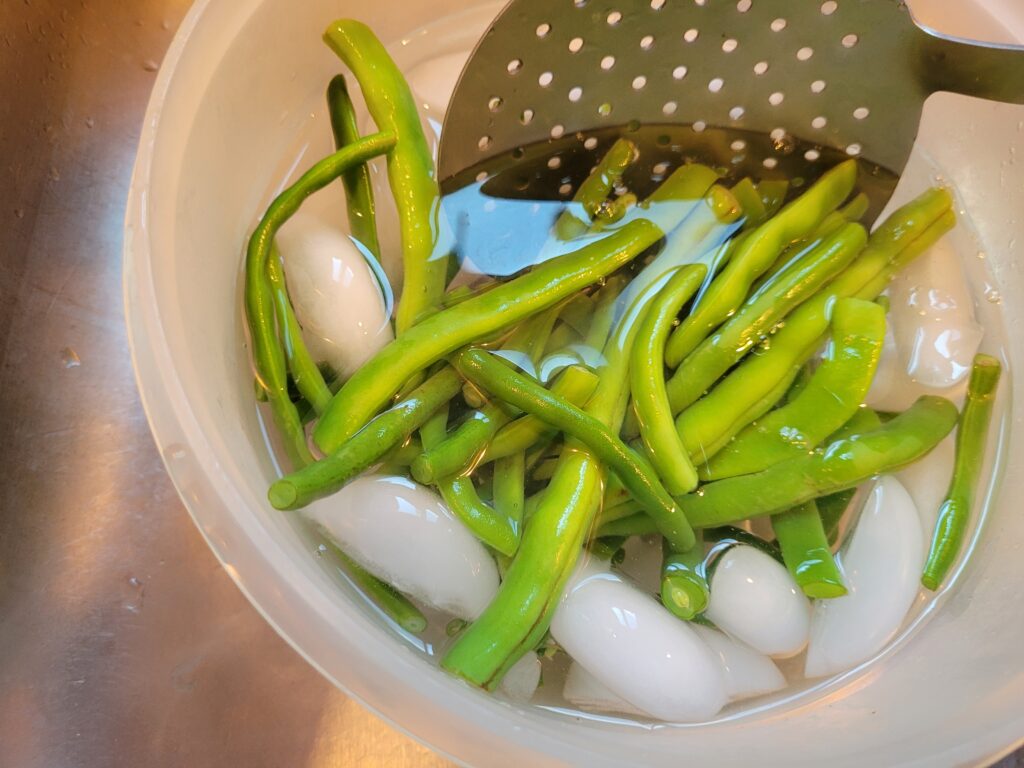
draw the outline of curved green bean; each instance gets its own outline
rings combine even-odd
[[[519,452],[527,450],[546,437],[553,437],[557,431],[550,428],[546,423],[534,416],[525,414],[499,430],[490,443],[486,446],[480,459],[481,464],[507,457]],[[583,407],[598,385],[598,377],[587,369],[580,366],[570,366],[561,372],[550,389],[553,394],[578,407]]]
[[[342,179],[345,190],[350,234],[358,242],[363,245],[372,256],[379,261],[381,256],[376,224],[375,204],[369,167],[364,164],[353,168],[343,174]],[[327,103],[336,149],[340,149],[356,141],[360,138],[355,112],[344,76],[339,74],[330,81],[327,91]]]
[[[387,131],[360,140],[318,162],[292,185],[277,196],[268,208],[250,238],[246,253],[244,299],[247,320],[251,336],[253,361],[260,384],[265,391],[276,423],[284,438],[286,448],[293,461],[302,465],[312,460],[301,419],[288,394],[286,356],[275,329],[275,305],[273,293],[267,274],[267,265],[277,231],[294,213],[305,199],[348,170],[392,149],[395,145],[395,136]]]
[[[792,400],[741,431],[731,442],[716,453],[700,470],[701,480],[713,480],[760,471],[775,463],[804,454],[845,424],[859,409],[871,385],[880,356],[885,332],[885,310],[874,302],[849,298],[837,300],[832,317],[832,346],[830,352],[802,390]]]
[[[413,634],[420,634],[426,629],[427,620],[419,609],[400,592],[390,585],[374,576],[345,553],[334,542],[327,540],[327,546],[344,565],[344,569],[364,594],[368,596],[375,605],[404,630]]]
[[[954,469],[947,495],[940,507],[932,541],[921,579],[923,586],[930,590],[936,590],[948,573],[961,551],[984,460],[986,440],[1001,372],[1001,365],[995,357],[979,353],[975,357],[968,385],[966,399],[957,430]]]
[[[823,528],[830,546],[834,544],[838,538],[840,521],[857,491],[856,487],[820,497],[816,501]],[[841,429],[828,438],[827,442],[831,443],[853,435],[875,430],[881,426],[882,422],[877,413],[868,407],[860,407]]]
[[[411,465],[412,476],[420,483],[431,484],[442,478],[461,473],[473,465],[477,456],[499,429],[510,422],[515,414],[498,402],[486,402],[479,410],[475,411],[439,444],[423,452]]]
[[[731,318],[684,359],[666,386],[673,413],[677,413],[694,402],[794,309],[815,294],[852,262],[867,242],[867,234],[861,225],[848,224],[824,239],[762,290],[746,301]]]
[[[828,171],[803,195],[752,232],[739,251],[733,255],[723,271],[713,282],[686,319],[672,335],[666,348],[666,360],[670,367],[675,367],[720,323],[730,315],[745,298],[754,280],[772,265],[779,254],[789,243],[814,231],[823,219],[849,196],[857,177],[856,161],[849,160]]]
[[[629,262],[661,237],[660,230],[648,222],[637,220],[596,242],[586,245],[574,252],[542,264],[527,273],[483,294],[431,315],[397,337],[357,371],[334,397],[314,430],[314,440],[322,452],[331,453],[382,408],[408,378],[464,345],[553,305]]]
[[[796,582],[807,596],[813,598],[834,598],[847,594],[842,574],[832,554],[817,506],[814,501],[810,500],[791,510],[773,515],[771,519],[773,530],[780,546],[784,563]]]
[[[731,191],[742,209],[743,229],[751,229],[761,224],[768,216],[764,202],[752,180],[748,176],[732,187]]]
[[[691,265],[678,271],[655,300],[638,332],[638,342],[631,351],[631,391],[638,424],[648,457],[662,478],[669,493],[679,495],[693,490],[697,483],[697,475],[672,420],[664,373],[664,345],[673,324],[682,307],[699,287],[708,271],[703,265]]]
[[[784,179],[779,180],[763,180],[757,184],[757,188],[760,195],[766,211],[766,218],[773,216],[782,208],[789,190],[789,181]]]
[[[679,415],[675,423],[695,465],[703,464],[744,427],[767,412],[782,396],[805,362],[818,350],[828,327],[830,310],[838,298],[853,297],[871,300],[883,290],[894,273],[941,237],[955,223],[950,208],[951,198],[946,190],[934,189],[898,210],[870,236],[868,245],[854,261],[822,291],[790,313],[783,327],[770,337],[768,346],[761,354],[749,355],[706,395]]]
[[[554,225],[555,236],[561,240],[569,240],[584,234],[590,226],[615,185],[635,159],[637,151],[635,144],[627,139],[619,138],[598,163],[596,167],[580,185],[573,198],[573,205],[560,214]],[[574,212],[577,208],[581,209],[587,220],[582,219]]]
[[[456,395],[461,385],[461,379],[451,368],[446,367],[428,379],[403,400],[368,423],[365,427],[343,443],[336,451],[274,482],[269,489],[268,496],[275,509],[288,510],[296,509],[338,490],[350,480],[374,464],[390,450],[401,443],[443,405]]]
[[[722,480],[704,485],[698,491],[678,499],[692,525],[707,527],[785,511],[817,497],[852,487],[875,475],[894,471],[927,454],[950,432],[957,420],[957,408],[945,398],[924,395],[910,408],[876,430],[837,441],[816,452],[776,464],[761,472]]]
[[[299,392],[318,415],[324,411],[332,396],[320,370],[310,355],[304,340],[289,297],[282,265],[275,244],[271,250],[267,263],[267,275],[274,297],[277,324],[291,378]]]
[[[693,545],[693,533],[675,502],[662,485],[657,475],[628,447],[598,419],[558,398],[529,378],[510,371],[490,354],[479,349],[467,349],[452,357],[452,363],[461,374],[498,398],[537,417],[587,446],[594,455],[616,473],[633,496],[642,503],[656,521],[659,529],[676,549],[684,551]]]
[[[594,535],[595,539],[610,537],[620,537],[645,536],[660,533],[660,528],[653,518],[644,511],[629,516],[610,521],[602,525]]]
[[[523,522],[525,510],[525,453],[521,451],[497,461],[494,468],[493,482],[494,488],[494,507],[497,512],[511,520],[519,527]]]
[[[404,276],[403,289],[395,320],[398,335],[407,330],[422,316],[434,310],[440,301],[447,284],[448,255],[436,253],[440,195],[431,152],[424,133],[414,98],[404,78],[382,44],[365,24],[351,19],[341,19],[331,23],[324,34],[324,40],[349,68],[358,82],[370,114],[380,129],[389,131],[398,139],[388,155],[388,177],[397,206],[402,241]]]

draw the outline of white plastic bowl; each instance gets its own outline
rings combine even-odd
[[[164,62],[148,110],[132,185],[125,230],[125,293],[132,350],[143,401],[166,466],[197,525],[238,585],[281,635],[332,681],[405,731],[462,762],[479,765],[705,765],[780,764],[806,766],[963,764],[986,761],[1008,750],[1024,737],[1024,617],[1019,598],[1024,583],[1024,521],[1014,496],[1024,481],[1024,458],[1018,441],[1005,452],[1004,493],[980,534],[972,559],[921,631],[911,633],[875,662],[790,703],[711,725],[649,729],[614,721],[603,723],[497,701],[432,668],[311,555],[313,543],[291,516],[270,510],[264,492],[274,473],[256,418],[239,301],[241,248],[273,184],[283,176],[280,162],[314,109],[320,109],[324,87],[339,65],[319,39],[327,21],[348,14],[364,19],[387,42],[465,4],[451,0],[377,0],[372,4],[338,0],[199,0],[186,18]],[[1024,277],[1015,250],[1024,239],[1024,182],[1013,151],[1024,153],[1024,110],[940,94],[927,105],[921,141],[959,187],[986,247],[1005,302],[1012,365],[1021,370]],[[1024,21],[1017,0],[975,0],[989,8],[988,16],[969,2],[915,3],[933,25],[967,34],[1009,35],[984,26],[999,17],[1024,40]],[[1011,397],[1016,404],[1022,396],[1017,379]]]

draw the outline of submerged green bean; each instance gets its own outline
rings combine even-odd
[[[385,405],[405,380],[462,346],[553,305],[629,262],[661,237],[660,229],[645,221],[634,221],[597,242],[585,245],[578,250],[540,265],[527,273],[485,293],[429,316],[397,337],[358,370],[335,396],[314,430],[314,440],[322,451],[329,453],[336,449]]]
[[[623,174],[636,157],[636,146],[627,139],[618,139],[598,163],[594,170],[580,185],[573,198],[572,205],[560,214],[555,223],[554,229],[556,237],[561,240],[570,240],[585,233]],[[576,209],[581,209],[583,217],[578,216]]]
[[[390,450],[404,441],[416,429],[460,390],[461,379],[451,368],[446,367],[429,378],[404,399],[368,423],[365,427],[343,443],[335,452],[276,481],[271,485],[268,496],[275,509],[287,510],[296,509],[338,490],[354,477],[373,465]]]
[[[341,175],[345,190],[350,234],[358,242],[363,245],[372,256],[379,261],[381,256],[376,224],[375,205],[369,167],[362,163]],[[327,103],[336,149],[340,149],[360,139],[355,112],[344,75],[337,75],[330,81],[327,91]]]
[[[275,330],[275,304],[272,290],[267,274],[267,266],[276,234],[280,228],[298,209],[304,200],[348,170],[392,149],[395,145],[394,134],[388,132],[375,134],[351,144],[320,161],[274,199],[250,237],[246,252],[244,296],[246,315],[251,336],[253,360],[258,380],[265,392],[275,421],[284,438],[286,449],[293,461],[302,465],[312,460],[301,419],[288,394],[286,356]]]
[[[713,480],[760,471],[775,463],[807,453],[848,421],[859,409],[871,385],[880,356],[885,332],[885,311],[874,302],[848,298],[837,300],[832,317],[832,343],[829,354],[800,392],[785,405],[745,428],[733,440],[714,455],[700,470],[701,480]]]
[[[414,98],[404,78],[382,44],[365,24],[351,19],[340,19],[330,24],[324,34],[324,40],[349,68],[358,82],[370,114],[380,129],[389,131],[398,139],[388,155],[388,177],[397,206],[402,244],[404,274],[402,296],[395,318],[398,335],[407,330],[422,316],[432,311],[441,300],[447,282],[448,256],[435,252],[439,222],[440,195],[431,152],[424,133]]]
[[[710,590],[704,570],[704,561],[705,555],[702,536],[698,535],[696,545],[686,553],[676,553],[665,547],[661,571],[660,594],[663,605],[678,618],[688,621],[692,620],[706,610],[710,596]]]
[[[812,499],[791,510],[773,515],[771,519],[773,530],[780,546],[784,562],[796,582],[807,596],[813,598],[835,598],[847,593],[840,570],[832,554],[816,504]]]
[[[702,265],[692,265],[680,269],[655,300],[638,334],[638,341],[631,353],[631,390],[635,412],[648,457],[661,476],[669,493],[677,495],[691,491],[698,484],[696,471],[688,456],[672,420],[664,373],[664,345],[675,319],[682,307],[700,286],[708,270]]]
[[[785,511],[820,496],[853,487],[874,475],[894,471],[926,455],[948,434],[956,422],[957,410],[947,399],[924,395],[910,408],[876,430],[837,441],[816,452],[776,464],[761,472],[722,480],[704,485],[698,491],[678,499],[691,523],[699,527],[707,527]]]
[[[935,590],[939,587],[960,553],[976,495],[978,482],[984,461],[986,441],[1002,367],[996,358],[981,353],[975,356],[968,386],[966,400],[957,430],[954,469],[948,492],[940,507],[932,541],[921,579],[924,588]]]
[[[420,634],[426,629],[427,620],[419,609],[400,592],[390,585],[374,576],[341,550],[334,542],[328,541],[328,547],[343,564],[346,572],[355,583],[371,600],[375,605],[404,630],[413,634]]]
[[[695,401],[795,308],[815,294],[852,262],[867,241],[867,234],[861,225],[849,224],[833,233],[807,252],[799,261],[783,271],[759,293],[747,300],[732,317],[685,358],[668,384],[668,391],[673,413],[677,413]]]
[[[666,361],[673,368],[702,341],[710,331],[731,314],[745,298],[754,280],[770,267],[784,247],[794,240],[813,232],[825,216],[843,202],[853,189],[857,173],[856,161],[851,160],[840,164],[826,173],[803,195],[752,232],[739,251],[734,254],[723,271],[710,286],[690,314],[672,335],[666,348]]]

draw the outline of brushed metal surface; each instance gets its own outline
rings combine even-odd
[[[0,3],[0,156],[6,182],[0,187],[0,515],[0,766],[43,768],[70,766],[442,766],[448,764],[339,693],[278,638],[220,568],[178,500],[153,444],[140,406],[127,349],[121,301],[121,231],[127,188],[143,114],[158,64],[188,4],[185,0],[6,0]]]
[[[136,392],[126,345],[121,302],[121,223],[136,141],[157,65],[188,5],[187,0],[5,0],[0,3],[0,160],[5,176],[0,192],[0,566],[0,767],[35,768],[130,766],[443,766],[449,764],[400,734],[333,688],[277,637],[219,567],[175,495],[151,440]],[[1011,758],[1003,768],[1024,764]]]

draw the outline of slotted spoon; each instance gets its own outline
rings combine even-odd
[[[844,154],[862,157],[867,173],[863,175],[875,215],[892,194],[916,139],[924,101],[932,92],[945,91],[1011,103],[1024,104],[1024,47],[980,43],[943,36],[918,24],[902,0],[512,0],[484,34],[464,69],[446,115],[439,152],[441,184],[460,186],[466,169],[484,171],[499,158],[537,159],[536,145],[549,140],[586,142],[590,151],[620,135],[659,124],[692,125],[692,136],[680,143],[677,135],[649,164],[671,152],[719,163],[737,175],[812,181]],[[569,194],[573,180],[567,175],[560,194]]]

